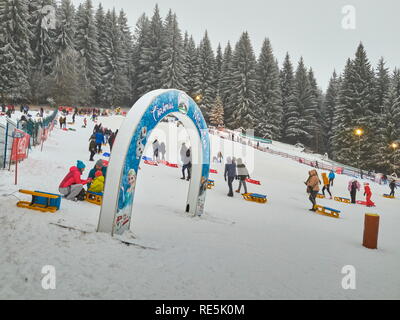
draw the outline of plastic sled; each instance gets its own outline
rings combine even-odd
[[[152,158],[145,156],[143,156],[142,159],[146,161],[152,161]]]
[[[249,178],[248,177],[245,181],[252,184],[261,185],[260,181],[254,180]]]
[[[102,205],[103,195],[103,193],[97,193],[89,191],[88,190],[85,194],[85,200],[88,202],[98,205]]]
[[[217,174],[217,170],[214,169],[210,169],[210,173],[212,173]]]
[[[61,195],[42,192],[40,191],[36,191],[22,190],[22,189],[18,192],[25,194],[32,195],[32,199],[31,202],[24,201],[20,201],[17,203],[17,207],[40,211],[43,212],[49,212],[54,213],[60,209],[61,201]]]
[[[178,165],[177,164],[173,164],[168,162],[166,162],[166,165],[169,167],[178,168]]]
[[[341,211],[327,207],[321,206],[322,205],[317,205],[316,204],[315,209],[317,209],[315,212],[319,214],[328,216],[330,217],[339,218],[339,214]]]
[[[257,194],[253,193],[245,193],[241,195],[243,196],[243,198],[247,201],[255,202],[260,203],[266,203],[267,201],[266,195]]]
[[[144,163],[150,165],[154,166],[158,166],[157,162],[148,160],[145,160]]]
[[[357,201],[356,202],[356,203],[362,205],[366,205],[366,203],[368,202],[359,200]]]
[[[383,194],[384,199],[385,198],[393,199],[396,197],[392,196],[391,196],[387,194]]]
[[[104,154],[103,152],[103,156],[106,157],[110,157],[110,153],[105,152]]]
[[[349,204],[350,202],[351,204],[351,200],[347,198],[339,197],[334,197],[334,200],[340,202]]]

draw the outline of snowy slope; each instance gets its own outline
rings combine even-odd
[[[237,194],[231,199],[226,196],[228,190],[223,178],[223,164],[212,164],[219,173],[209,175],[215,182],[215,188],[207,192],[206,214],[199,218],[189,217],[183,212],[189,183],[180,179],[180,170],[163,166],[155,167],[142,164],[136,189],[132,227],[137,243],[155,250],[124,245],[107,234],[95,233],[100,208],[88,203],[63,201],[59,213],[49,214],[16,208],[17,197],[27,199],[24,195],[14,192],[20,188],[56,192],[60,181],[71,166],[79,159],[87,164],[87,174],[93,163],[89,163],[88,140],[94,124],[90,121],[87,129],[81,128],[82,117],[77,117],[76,132],[55,129],[41,152],[39,147],[30,153],[30,157],[20,165],[19,185],[13,186],[13,172],[0,171],[0,299],[249,299],[400,299],[400,268],[399,199],[389,200],[379,196],[388,191],[385,187],[371,184],[377,208],[369,209],[362,206],[342,204],[331,200],[318,200],[323,204],[342,210],[341,219],[335,219],[310,212],[304,184],[309,167],[281,157],[249,149],[244,155],[241,145],[212,136],[212,156],[222,149],[225,157],[233,155],[242,157],[248,165],[252,179],[261,180],[262,186],[249,185],[249,191],[266,194],[269,202],[265,205],[245,201]],[[370,250],[361,246],[365,212],[380,213],[381,220],[378,250]],[[54,265],[57,273],[57,289],[47,291],[41,288],[41,270],[44,265]],[[353,265],[357,271],[357,290],[343,290],[341,269],[346,265]],[[176,135],[166,134],[170,147],[167,156],[169,161],[176,162],[179,144],[187,138],[180,128]],[[333,189],[334,195],[347,196],[348,176],[337,176]],[[122,117],[100,118],[103,125],[116,129],[122,121]],[[59,223],[76,227],[89,233],[60,228],[50,223]],[[162,137],[164,132],[155,130],[153,136]],[[151,145],[145,152],[150,155]]]

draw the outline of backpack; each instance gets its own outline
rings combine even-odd
[[[353,181],[351,187],[351,189],[355,191],[357,188],[357,181]]]
[[[190,157],[190,150],[189,148],[186,152],[186,157]]]

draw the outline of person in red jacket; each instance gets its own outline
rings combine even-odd
[[[78,196],[83,189],[84,185],[92,181],[92,179],[90,178],[86,180],[81,180],[81,176],[86,166],[82,161],[78,160],[76,166],[71,167],[69,172],[62,181],[59,186],[59,192],[68,200],[78,201]]]
[[[366,206],[371,207],[375,206],[374,202],[372,201],[371,200],[372,193],[370,188],[369,183],[365,182],[364,185],[364,196],[366,196]]]

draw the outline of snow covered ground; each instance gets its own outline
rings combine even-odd
[[[388,200],[381,196],[389,188],[375,184],[371,185],[376,207],[371,209],[358,205],[350,205],[323,199],[318,202],[343,211],[339,220],[307,211],[310,207],[304,184],[309,168],[292,160],[250,149],[241,156],[248,165],[252,179],[261,180],[261,186],[248,185],[250,191],[268,195],[268,204],[259,204],[245,201],[236,193],[234,198],[227,198],[227,185],[223,179],[223,164],[213,164],[212,168],[218,170],[218,174],[211,174],[210,179],[215,179],[215,188],[207,191],[206,212],[202,217],[189,217],[184,212],[188,183],[180,179],[180,169],[161,166],[155,167],[142,164],[136,188],[132,227],[136,243],[153,249],[127,246],[105,234],[95,232],[100,208],[89,203],[62,201],[61,210],[54,214],[36,212],[16,207],[17,198],[29,199],[16,191],[21,188],[57,193],[59,183],[70,167],[79,159],[86,163],[88,172],[95,163],[89,162],[88,140],[94,125],[90,120],[87,129],[80,127],[84,117],[77,117],[76,132],[54,129],[42,152],[37,148],[30,153],[29,158],[20,164],[18,185],[14,185],[14,172],[0,171],[0,299],[400,299],[400,232],[399,199]],[[369,250],[362,246],[364,215],[367,211],[381,215],[378,250]],[[212,156],[222,149],[225,156],[238,155],[242,148],[239,144],[212,137]],[[47,264],[56,268],[56,290],[44,290],[41,285],[42,269]],[[344,290],[341,285],[344,275],[340,272],[347,264],[356,268],[356,290]],[[348,197],[347,186],[349,176],[337,176],[333,189],[333,195]],[[176,150],[185,137],[180,128],[177,137],[165,137],[176,142],[167,155],[171,163],[177,160]],[[116,129],[124,118],[120,117],[99,118],[103,125]],[[52,223],[73,226],[87,233],[61,228]],[[154,136],[161,137],[163,132],[153,132]],[[168,124],[161,124],[159,128],[166,128]],[[150,155],[151,145],[145,152]]]

